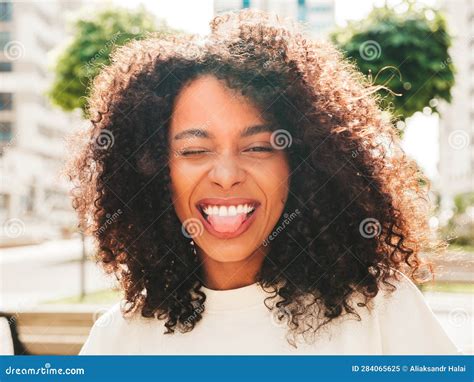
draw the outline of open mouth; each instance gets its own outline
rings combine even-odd
[[[237,235],[243,232],[248,224],[253,220],[252,218],[260,204],[256,201],[234,202],[228,199],[225,203],[217,201],[212,202],[203,200],[197,204],[197,208],[201,214],[211,231],[211,233],[217,233],[228,234],[227,236]]]

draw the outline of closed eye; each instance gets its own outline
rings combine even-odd
[[[275,150],[271,147],[265,146],[256,146],[248,149],[245,151],[258,152],[271,152]]]
[[[209,152],[205,150],[187,150],[185,151],[179,151],[179,154],[183,156],[189,156],[201,154]]]

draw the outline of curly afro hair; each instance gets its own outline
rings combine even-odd
[[[428,218],[431,207],[428,196],[429,182],[400,147],[398,134],[386,112],[380,110],[373,86],[330,43],[306,39],[297,26],[263,13],[245,10],[216,17],[211,21],[211,34],[205,38],[183,35],[164,37],[150,36],[117,49],[110,64],[94,80],[89,101],[90,129],[82,133],[79,152],[70,163],[69,174],[73,182],[73,203],[80,216],[82,229],[95,236],[98,247],[97,258],[107,271],[116,275],[124,292],[123,314],[139,311],[142,316],[165,320],[166,333],[190,331],[203,317],[206,295],[200,288],[204,285],[201,265],[181,227],[173,207],[170,190],[168,131],[174,101],[183,86],[202,75],[211,74],[252,101],[276,129],[285,128],[293,143],[286,148],[291,171],[289,196],[278,225],[286,226],[269,242],[271,246],[256,280],[269,292],[276,305],[267,307],[286,316],[290,333],[316,333],[320,327],[346,313],[361,319],[351,297],[356,294],[364,297],[356,306],[371,308],[369,303],[384,285],[393,292],[397,269],[418,282],[433,268],[421,258],[420,252],[440,248],[430,235]],[[308,325],[316,302],[324,319]],[[289,223],[285,219],[297,209],[299,215]]]

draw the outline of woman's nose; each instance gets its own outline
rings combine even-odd
[[[238,161],[234,156],[228,156],[224,157],[222,156],[216,160],[213,167],[209,173],[209,177],[212,182],[217,185],[224,189],[229,189],[236,185],[242,183],[245,179],[245,175],[246,173],[244,169],[242,169]]]

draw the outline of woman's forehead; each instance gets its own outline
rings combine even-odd
[[[234,90],[227,87],[224,81],[220,80],[213,76],[209,75],[194,80],[185,87],[178,96],[174,105],[171,121],[171,129],[172,133],[177,134],[184,130],[191,129],[198,129],[214,131],[215,135],[225,131],[237,131],[249,126],[264,124],[264,120],[258,108],[250,100]]]

